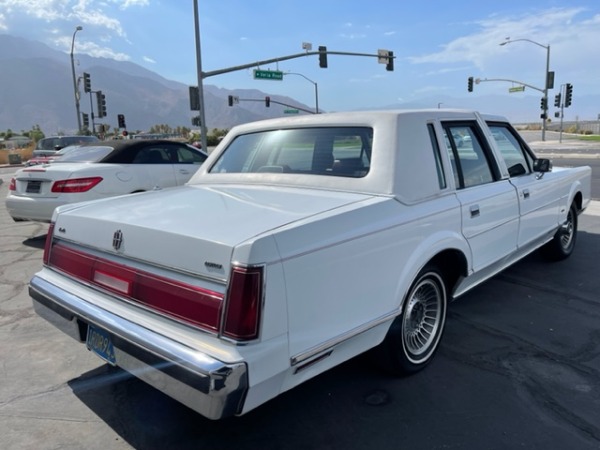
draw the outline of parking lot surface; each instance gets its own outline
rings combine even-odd
[[[581,216],[577,248],[569,260],[551,264],[535,253],[451,304],[446,331],[436,359],[425,371],[407,378],[394,378],[376,368],[370,354],[362,355],[280,396],[243,417],[217,422],[209,421],[125,373],[106,364],[34,313],[27,289],[28,280],[40,267],[47,224],[12,222],[3,205],[0,209],[0,429],[3,449],[83,448],[88,449],[155,449],[174,448],[213,449],[475,449],[537,448],[542,449],[600,449],[600,276],[600,202],[596,202]],[[5,198],[10,175],[1,175],[0,198]]]

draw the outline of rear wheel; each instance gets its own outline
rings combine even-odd
[[[432,359],[438,347],[444,329],[447,305],[447,292],[442,274],[436,266],[428,265],[419,273],[403,303],[402,312],[394,321],[380,349],[379,357],[386,368],[394,373],[404,375],[414,373],[425,367]]]
[[[556,232],[552,240],[547,243],[543,248],[544,255],[548,258],[555,261],[566,259],[572,254],[575,246],[577,234],[578,218],[576,205],[573,203],[568,212],[566,220]]]

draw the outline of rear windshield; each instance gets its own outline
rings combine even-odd
[[[238,136],[232,141],[209,171],[211,173],[284,173],[357,177],[363,177],[369,172],[373,131],[370,127],[319,127],[317,128],[305,128],[272,130]]]
[[[56,163],[89,162],[98,162],[103,159],[114,150],[112,147],[104,146],[80,146],[69,151],[59,158],[54,161]]]

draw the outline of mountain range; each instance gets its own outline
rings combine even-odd
[[[70,56],[43,43],[0,33],[0,131],[10,130],[17,132],[39,125],[46,135],[74,132],[77,127]],[[107,117],[96,119],[96,123],[105,123],[112,127],[117,126],[117,114],[124,114],[129,131],[144,131],[155,125],[164,124],[173,127],[184,126],[192,128],[191,119],[196,113],[190,110],[189,86],[163,77],[134,63],[77,54],[77,75],[87,72],[91,75],[92,90],[101,90],[106,97]],[[227,129],[241,123],[282,116],[286,107],[275,102],[297,106],[301,109],[312,110],[311,106],[305,105],[289,97],[272,95],[256,89],[228,90],[204,83],[204,99],[208,129],[219,128]],[[539,112],[532,97],[512,98],[508,95],[472,96],[465,97],[438,96],[408,103],[383,105],[373,105],[373,109],[418,108],[441,106],[474,109],[504,115],[514,122],[538,122]],[[582,119],[595,119],[599,111],[600,95],[579,100],[578,111]],[[81,85],[81,111],[89,114],[91,106],[97,112],[95,95],[85,94]],[[269,94],[274,103],[267,109],[262,101],[243,101],[230,108],[227,101],[230,94],[241,99],[262,99]]]
[[[77,128],[70,55],[53,49],[42,43],[8,35],[0,35],[0,131],[11,130],[15,132],[31,129],[36,124],[48,135],[59,133],[73,133]],[[192,128],[191,118],[198,113],[190,110],[189,86],[163,77],[134,63],[77,54],[77,76],[85,72],[90,74],[92,91],[100,89],[106,98],[107,117],[95,120],[96,124],[105,123],[112,127],[117,125],[117,114],[125,114],[128,130],[146,131],[153,125],[165,124],[173,127],[184,126]],[[266,108],[263,102],[244,102],[229,108],[227,96],[232,95],[245,99],[261,99],[269,94],[253,89],[228,90],[204,84],[204,99],[208,129],[219,128],[229,129],[234,125],[283,115],[284,106],[273,103],[270,108]],[[92,106],[97,117],[97,103],[95,94],[84,93],[82,83],[79,88],[81,93],[80,106],[81,112],[89,113]],[[311,108],[288,97],[272,96],[273,100],[307,109]]]

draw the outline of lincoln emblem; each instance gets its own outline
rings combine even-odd
[[[114,249],[118,251],[121,247],[123,242],[123,234],[121,230],[114,231],[112,245]]]

